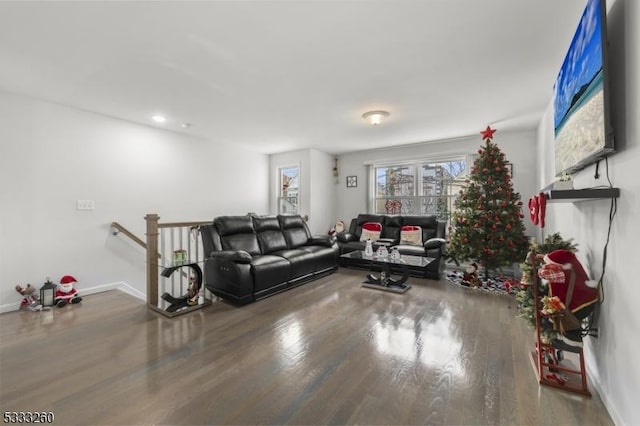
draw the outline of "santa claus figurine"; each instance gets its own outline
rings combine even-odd
[[[592,313],[599,299],[599,295],[595,282],[589,280],[589,277],[574,253],[563,249],[558,249],[544,255],[544,264],[538,272],[539,276],[549,281],[549,297],[558,297],[579,322]],[[582,329],[578,327],[572,330],[566,330],[561,338],[567,343],[574,346],[580,346],[582,342]]]
[[[57,288],[55,295],[55,302],[58,307],[63,307],[70,303],[76,304],[82,302],[82,297],[79,296],[77,289],[74,288],[74,283],[78,282],[74,277],[69,275],[65,275],[60,279],[60,283]]]

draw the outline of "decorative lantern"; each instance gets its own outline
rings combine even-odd
[[[39,291],[40,295],[40,303],[44,306],[54,306],[55,294],[57,286],[50,281],[49,277],[47,277],[46,281]]]

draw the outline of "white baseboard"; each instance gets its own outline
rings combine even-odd
[[[99,293],[111,290],[119,290],[124,292],[146,302],[146,295],[128,284],[124,282],[115,282],[82,289],[81,295],[88,295],[92,294]]]
[[[625,424],[615,408],[615,404],[611,399],[608,393],[604,391],[597,367],[592,361],[593,357],[585,354],[585,366],[589,380],[595,391],[603,402],[606,409],[614,424],[617,425],[624,426]]]
[[[113,283],[109,283],[86,288],[79,289],[79,295],[82,296],[94,294],[112,290],[119,290],[145,302],[146,302],[146,295],[125,282],[115,282]],[[19,310],[20,301],[19,299],[16,303],[0,305],[0,313],[10,312]]]

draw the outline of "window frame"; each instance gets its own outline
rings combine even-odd
[[[277,175],[276,179],[277,183],[276,204],[277,214],[285,215],[296,214],[300,214],[300,176],[301,168],[299,164],[280,165],[277,169]],[[283,176],[285,176],[284,171],[291,169],[297,169],[297,193],[295,197],[287,196],[283,196]],[[283,203],[286,198],[289,204],[295,206],[294,210],[283,209]],[[295,199],[295,203],[290,202],[291,199]]]
[[[445,197],[449,198],[447,205],[447,215],[438,217],[443,220],[449,220],[453,211],[454,202],[458,195],[458,191],[451,190],[449,194],[437,195],[424,195],[424,176],[423,174],[424,166],[434,164],[450,162],[462,162],[464,166],[463,171],[452,179],[440,179],[441,184],[447,182],[451,185],[456,185],[456,180],[458,180],[458,185],[462,186],[462,180],[468,176],[471,165],[469,155],[454,154],[440,157],[422,158],[414,160],[403,160],[375,163],[370,164],[370,191],[368,191],[369,201],[369,206],[368,211],[373,214],[398,215],[418,215],[433,214],[424,212],[423,202],[425,205],[428,198],[441,197]],[[413,185],[413,194],[409,195],[399,195],[392,198],[395,200],[409,200],[412,205],[410,212],[387,213],[387,210],[381,211],[377,209],[378,203],[391,199],[388,197],[378,197],[377,170],[383,168],[393,168],[391,167],[406,168],[404,167],[412,168],[414,180]]]

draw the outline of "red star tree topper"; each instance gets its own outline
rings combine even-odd
[[[485,278],[488,278],[488,272],[515,263],[520,263],[526,255],[529,245],[523,222],[522,203],[520,194],[514,191],[505,155],[491,139],[496,131],[488,126],[481,134],[485,143],[478,151],[479,156],[475,161],[465,188],[461,191],[456,201],[451,221],[452,228],[449,253],[454,260],[458,262],[471,260],[485,267]]]
[[[493,134],[498,130],[493,129],[492,130],[490,126],[486,126],[488,127],[483,131],[480,132],[481,136],[482,135],[482,140],[491,139],[493,138]]]

